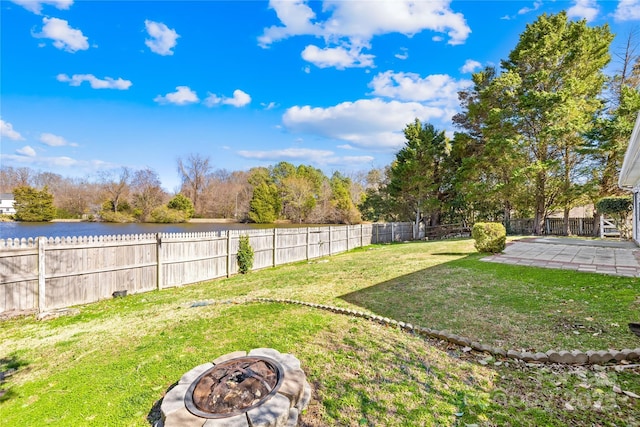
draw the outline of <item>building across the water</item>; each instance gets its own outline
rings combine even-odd
[[[16,212],[14,205],[15,202],[13,194],[9,193],[0,193],[0,214],[11,215],[15,214]]]

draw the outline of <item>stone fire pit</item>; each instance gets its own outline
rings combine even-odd
[[[163,399],[161,406],[162,419],[158,427],[219,427],[292,427],[297,425],[299,413],[307,407],[311,396],[311,388],[297,358],[290,354],[283,354],[274,349],[260,348],[248,352],[240,351],[221,356],[211,362],[196,367],[184,374],[176,386],[167,393]]]

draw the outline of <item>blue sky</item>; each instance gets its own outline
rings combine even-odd
[[[283,162],[315,165],[329,175],[334,171],[348,173],[388,165],[403,143],[402,129],[416,117],[452,134],[451,116],[458,111],[457,92],[470,84],[471,73],[507,57],[527,24],[541,14],[567,10],[571,19],[587,19],[592,26],[607,23],[615,34],[614,49],[620,47],[632,29],[640,24],[640,0],[604,1],[522,1],[350,0],[314,2],[298,1],[183,1],[0,0],[0,94],[1,166],[26,167],[70,177],[93,177],[98,171],[126,167],[137,169],[149,167],[158,172],[167,191],[177,190],[176,160],[194,154],[210,157],[214,169],[241,170]]]

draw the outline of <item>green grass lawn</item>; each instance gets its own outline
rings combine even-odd
[[[314,398],[301,420],[304,426],[558,425],[639,425],[640,403],[632,394],[640,394],[640,370],[632,365],[603,368],[536,366],[494,359],[365,320],[291,304],[243,302],[258,297],[285,298],[357,309],[435,329],[444,329],[490,344],[519,350],[637,348],[640,342],[627,328],[628,321],[640,321],[640,285],[639,280],[559,270],[547,270],[481,262],[471,240],[373,246],[320,260],[294,264],[200,284],[105,301],[80,307],[77,314],[40,322],[28,317],[0,322],[0,373],[0,396],[0,425],[15,426],[47,425],[148,426],[159,417],[158,404],[165,392],[189,369],[229,352],[268,346],[297,355],[314,390]]]

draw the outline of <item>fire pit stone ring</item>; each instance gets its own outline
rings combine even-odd
[[[292,427],[297,425],[299,413],[308,406],[311,396],[311,388],[297,358],[290,354],[284,354],[272,348],[258,348],[248,352],[238,351],[220,356],[211,362],[200,365],[187,372],[182,376],[177,385],[166,394],[161,403],[161,420],[155,425],[159,427]]]

